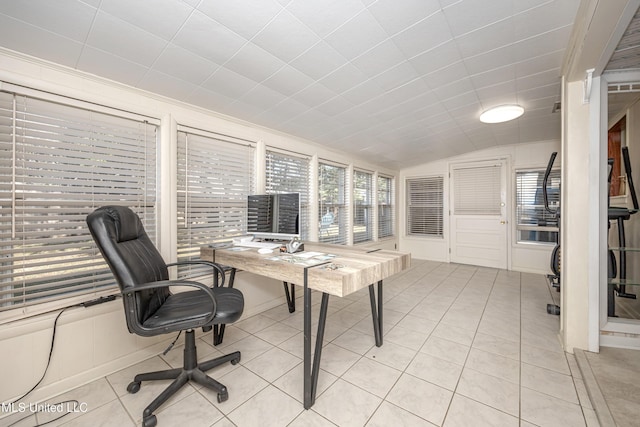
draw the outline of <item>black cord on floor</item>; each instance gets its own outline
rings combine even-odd
[[[28,391],[24,394],[10,403],[11,406],[21,400],[35,390],[41,383],[45,377],[51,362],[54,347],[57,325],[57,323],[60,317],[67,309],[81,306],[81,304],[76,304],[69,306],[65,307],[59,312],[54,321],[52,337],[51,343],[50,350],[47,363],[44,371],[41,377],[37,383]]]

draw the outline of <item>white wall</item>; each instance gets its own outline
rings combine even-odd
[[[162,168],[174,171],[175,125],[179,124],[235,136],[259,142],[259,147],[269,146],[301,153],[315,159],[322,158],[346,163],[353,167],[377,171],[394,177],[398,173],[310,142],[225,116],[48,63],[0,49],[0,82],[13,84],[161,119],[161,140],[160,163]],[[32,402],[58,394],[162,352],[174,336],[143,338],[128,333],[124,320],[121,300],[116,301],[88,308],[75,308],[65,311],[60,318],[51,365],[43,382],[27,401]],[[0,324],[0,402],[6,402],[23,394],[37,382],[45,369],[56,312],[31,316]],[[282,283],[241,272],[236,277],[236,286],[245,293],[245,317],[285,303]],[[174,178],[164,173],[160,183],[161,193],[159,198],[160,250],[167,261],[175,261],[175,199],[171,191]],[[366,244],[373,247],[395,248],[398,240],[392,238]]]
[[[544,245],[516,244],[515,239],[515,224],[512,220],[515,216],[515,174],[518,169],[545,168],[552,152],[560,150],[560,140],[524,144],[508,145],[486,149],[405,169],[400,172],[399,215],[400,219],[399,230],[399,250],[411,252],[413,258],[449,262],[450,229],[447,214],[444,219],[443,230],[444,237],[440,239],[426,237],[408,236],[406,232],[406,182],[407,178],[435,176],[440,175],[444,176],[444,204],[446,213],[450,205],[449,168],[452,163],[464,161],[479,161],[502,158],[507,159],[509,180],[507,205],[510,225],[508,248],[509,267],[511,270],[546,274],[550,272],[549,265],[550,255],[554,245]],[[560,167],[560,155],[556,160],[554,167]]]

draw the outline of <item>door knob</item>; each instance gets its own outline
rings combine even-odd
[[[501,224],[506,224],[506,221],[505,220],[501,220],[500,223]]]

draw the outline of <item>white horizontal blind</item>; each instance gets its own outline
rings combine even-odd
[[[354,199],[353,226],[353,243],[359,243],[372,240],[373,208],[373,175],[367,172],[355,170],[354,173],[354,185],[353,183]]]
[[[394,236],[395,212],[395,198],[393,182],[393,178],[381,175],[378,175],[377,179],[378,209],[378,238],[382,238]]]
[[[556,216],[545,209],[543,194],[543,188],[544,170],[516,171],[516,202],[517,240],[527,242],[556,242],[558,222]],[[559,206],[560,188],[560,170],[552,170],[548,182],[548,197],[550,208],[554,211]]]
[[[199,259],[200,247],[217,240],[230,238],[246,232],[247,196],[253,192],[255,146],[247,142],[218,134],[204,135],[181,129],[178,133],[177,176],[177,260],[184,261]],[[178,271],[179,277],[194,276],[204,273],[211,274],[211,270],[200,267],[181,266]]]
[[[338,244],[347,244],[348,240],[348,211],[349,197],[346,191],[347,185],[346,168],[342,166],[324,163],[319,163],[319,184],[318,188],[319,194],[318,198],[319,202],[319,242]]]
[[[85,222],[86,216],[96,208],[105,205],[123,205],[131,207],[141,218],[150,237],[156,239],[156,126],[145,122],[5,92],[0,93],[0,312],[89,293],[114,286],[114,279],[93,242]]]
[[[300,193],[300,232],[302,240],[307,240],[309,235],[309,197],[310,175],[310,163],[308,158],[267,150],[266,155],[266,191],[268,194],[283,193]]]
[[[459,168],[453,170],[454,174],[453,178],[454,186],[454,215],[501,215],[501,169],[500,165],[490,165],[488,166],[478,166]]]
[[[407,233],[410,235],[416,235],[438,237],[443,237],[443,188],[444,178],[440,176],[431,177],[411,178],[406,180],[407,196]]]

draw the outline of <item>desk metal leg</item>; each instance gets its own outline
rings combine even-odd
[[[213,345],[216,346],[222,343],[224,335],[225,329],[225,323],[220,325],[214,325],[213,330]],[[228,283],[228,288],[233,288],[236,270],[236,268],[231,268]],[[217,274],[216,276],[215,286],[217,287]]]
[[[289,284],[288,282],[283,282],[285,293],[285,294],[287,301],[288,309],[290,313],[294,313],[295,311],[295,286],[293,283]],[[290,288],[289,290],[289,286],[290,284]]]
[[[315,402],[322,349],[327,313],[329,294],[323,292],[320,309],[319,320],[315,346],[315,350],[312,362],[311,347],[311,316],[312,306],[311,295],[312,291],[308,287],[308,273],[305,267],[304,274],[304,357],[303,363],[304,397],[304,408],[309,409]]]
[[[383,342],[383,297],[382,288],[383,282],[379,280],[378,285],[377,306],[376,303],[376,298],[374,286],[373,284],[369,285],[369,291],[373,323],[376,346],[378,347],[382,346]]]

